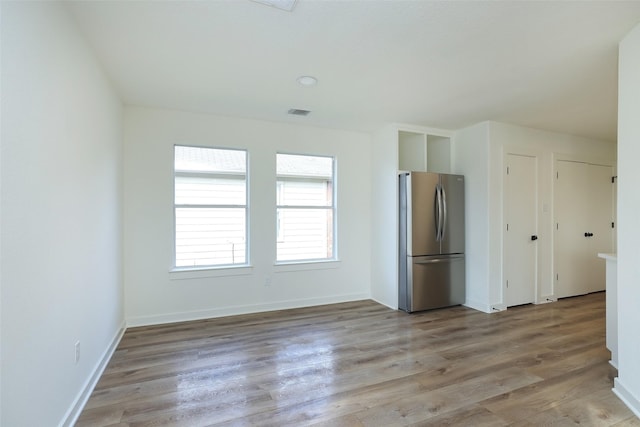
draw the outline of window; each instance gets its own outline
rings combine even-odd
[[[217,266],[247,264],[247,180],[246,176],[247,164],[247,154],[245,150],[237,150],[180,146],[175,146],[174,167],[175,193],[175,267],[179,268]]]
[[[277,262],[320,260],[335,259],[335,234],[334,159],[330,157],[286,154],[277,154]]]

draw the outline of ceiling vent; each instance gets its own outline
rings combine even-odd
[[[311,112],[310,110],[298,109],[289,109],[288,112],[288,114],[292,115],[301,116],[306,116]]]

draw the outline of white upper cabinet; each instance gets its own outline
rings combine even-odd
[[[445,173],[450,173],[450,148],[450,137],[448,136],[420,131],[397,129],[397,135],[398,157],[398,170],[407,171],[415,171]]]
[[[398,131],[398,169],[406,171],[427,171],[427,166],[426,134],[418,133],[405,131]]]

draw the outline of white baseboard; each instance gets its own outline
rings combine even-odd
[[[614,380],[614,386],[613,391],[638,418],[640,418],[640,400],[631,393],[624,385],[620,380],[618,376]]]
[[[558,301],[556,300],[558,299],[553,296],[542,296],[541,299],[535,302],[536,306],[538,304],[544,304],[554,302]]]
[[[119,329],[93,370],[92,374],[85,383],[81,391],[76,398],[74,402],[65,415],[59,427],[70,427],[75,424],[95,387],[117,347],[126,329],[126,323],[123,321]]]
[[[469,308],[470,308],[483,312],[488,313],[492,313],[497,311],[501,311],[500,309],[494,310],[492,306],[482,303],[473,300],[467,299],[463,305]]]
[[[503,303],[495,303],[497,304],[492,304],[490,307],[490,313],[496,313],[498,312],[507,310],[509,308]]]
[[[177,312],[157,315],[143,316],[136,316],[127,318],[127,327],[134,327],[198,320],[228,316],[272,311],[321,305],[370,299],[372,297],[367,293],[360,294],[351,294],[299,300],[290,300],[264,304],[242,305],[212,309],[184,312]]]
[[[480,311],[487,313],[494,313],[502,311],[507,310],[508,307],[503,303],[498,303],[490,305],[467,299],[464,306]],[[543,304],[557,301],[555,299],[551,299],[551,297],[545,297],[541,300],[534,303],[537,304]]]
[[[390,305],[378,300],[379,299],[374,298],[370,296],[369,299],[392,310],[398,310],[397,304],[396,306],[394,306]]]

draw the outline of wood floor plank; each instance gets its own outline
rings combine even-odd
[[[613,425],[613,427],[639,427],[640,425],[640,419],[634,416],[632,416],[620,422]]]
[[[77,426],[105,427],[178,426],[356,426],[483,426],[588,425],[628,427],[639,426],[638,420],[611,391],[615,370],[608,365],[609,354],[605,347],[605,293],[597,293],[547,304],[518,307],[490,315],[459,306],[410,315],[389,309],[371,300],[128,329],[78,420]]]
[[[597,390],[610,389],[612,384],[612,379],[609,375],[611,367],[601,364],[595,364],[578,369],[514,391],[485,401],[480,404],[508,421],[530,420],[541,412],[546,411],[568,401],[578,399]]]
[[[428,426],[462,426],[485,427],[491,427],[508,426],[509,424],[483,407],[474,405],[470,407],[466,406],[458,410],[453,411],[431,418],[427,420],[410,425],[413,427]]]
[[[607,390],[601,390],[578,399],[565,401],[528,419],[528,421],[538,425],[559,424],[588,426],[611,425],[624,421],[626,417],[624,413],[624,404],[612,393]]]

